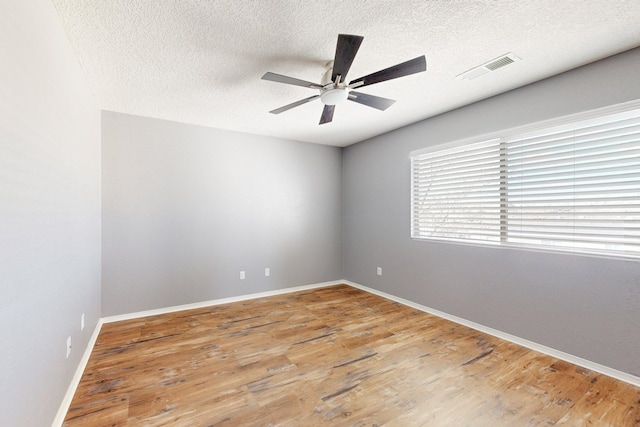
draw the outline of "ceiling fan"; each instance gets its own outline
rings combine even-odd
[[[384,111],[396,101],[355,91],[353,89],[421,72],[426,71],[426,60],[424,55],[351,81],[347,84],[345,79],[364,37],[355,35],[339,34],[336,49],[334,60],[327,65],[327,69],[320,84],[294,78],[279,74],[268,72],[263,75],[261,79],[282,83],[305,87],[319,90],[319,94],[306,98],[270,111],[273,114],[278,114],[293,108],[318,99],[323,103],[324,107],[319,124],[332,122],[335,106],[340,103],[349,100]]]

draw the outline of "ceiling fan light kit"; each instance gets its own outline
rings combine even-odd
[[[349,95],[347,87],[335,87],[337,88],[323,89],[322,88],[320,98],[322,103],[326,105],[336,105],[341,103],[347,100]]]
[[[318,99],[323,103],[324,107],[319,124],[332,122],[335,106],[348,100],[384,111],[393,104],[394,100],[388,99],[354,91],[353,89],[409,75],[426,71],[426,59],[424,55],[354,80],[349,83],[345,83],[346,77],[364,37],[355,35],[339,34],[334,60],[327,64],[327,70],[324,75],[321,84],[306,81],[274,73],[268,72],[263,75],[261,79],[319,90],[319,94],[284,106],[271,111],[272,114],[278,114],[311,101]]]

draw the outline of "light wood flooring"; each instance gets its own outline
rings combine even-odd
[[[640,426],[640,388],[556,359],[345,285],[324,288],[107,324],[103,326],[63,426],[487,426]]]

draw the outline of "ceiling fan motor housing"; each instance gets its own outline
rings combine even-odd
[[[332,82],[332,76],[334,63],[333,59],[326,64],[324,73],[321,80],[321,84],[325,87],[320,92],[320,98],[322,103],[326,105],[335,105],[344,102],[348,97],[348,89],[344,83],[340,83],[339,80]]]

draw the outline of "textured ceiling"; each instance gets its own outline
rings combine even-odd
[[[329,145],[344,146],[541,79],[640,45],[640,0],[494,0],[427,1],[393,0],[321,0],[53,0],[101,109]],[[427,59],[427,72],[369,86],[360,91],[398,101],[384,112],[351,102],[337,106],[332,124],[318,125],[323,105],[317,100],[275,116],[267,111],[316,94],[315,90],[260,80],[261,75],[269,71],[319,83],[326,63],[333,58],[338,33],[364,35],[364,40],[346,80],[350,80],[424,54]],[[511,51],[523,60],[470,81],[455,79],[456,75]]]

